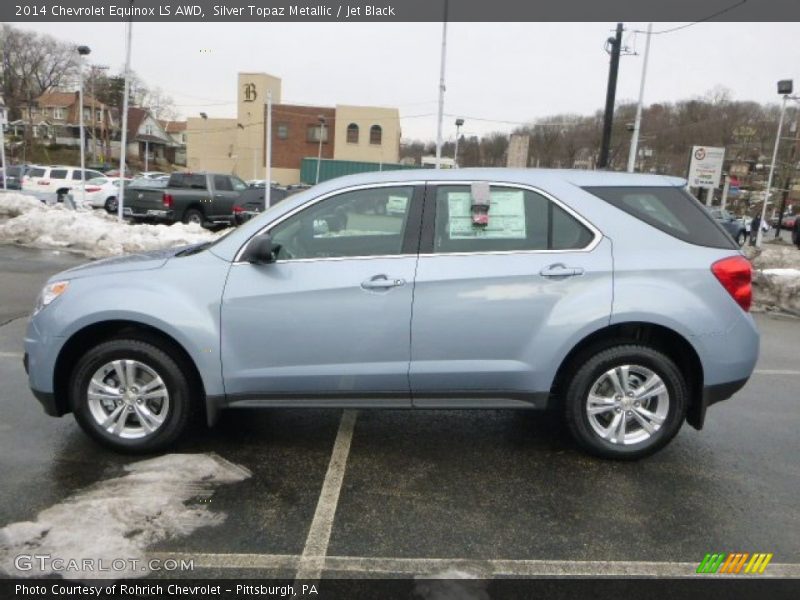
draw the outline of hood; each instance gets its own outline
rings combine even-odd
[[[171,258],[181,251],[196,245],[184,246],[141,253],[131,254],[94,261],[70,269],[59,273],[51,278],[50,281],[65,279],[74,279],[100,275],[106,275],[114,273],[150,270],[161,268]]]

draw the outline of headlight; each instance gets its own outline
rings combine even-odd
[[[69,285],[69,281],[59,281],[46,285],[38,296],[34,312],[35,315],[52,302],[66,291]]]

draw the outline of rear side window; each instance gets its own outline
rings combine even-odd
[[[491,252],[583,249],[592,242],[594,235],[587,227],[559,206],[542,195],[529,190],[498,186],[490,186],[490,198],[489,219],[486,225],[474,225],[471,210],[471,186],[452,185],[441,185],[437,188],[434,247],[436,253],[469,252],[483,253]]]
[[[30,177],[35,177],[40,178],[44,176],[45,172],[46,171],[42,168],[31,168],[27,175]]]
[[[738,247],[733,240],[694,197],[681,187],[638,186],[612,187],[593,187],[583,189],[644,222],[680,240],[697,245],[725,249]]]
[[[66,179],[67,177],[67,170],[63,169],[52,169],[50,173],[50,179]]]

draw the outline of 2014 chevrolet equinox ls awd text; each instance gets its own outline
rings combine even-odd
[[[611,458],[637,458],[658,450],[674,437],[685,420],[700,430],[708,405],[730,397],[746,383],[756,363],[760,338],[749,312],[751,268],[735,243],[684,188],[684,180],[660,176],[574,171],[463,170],[373,173],[332,180],[290,198],[213,243],[94,262],[54,276],[43,289],[26,333],[26,365],[32,390],[51,416],[72,412],[87,434],[113,449],[138,452],[161,450],[178,438],[194,413],[214,424],[221,409],[241,407],[552,408],[562,411],[574,439],[588,452]]]

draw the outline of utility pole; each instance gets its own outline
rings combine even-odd
[[[604,119],[601,147],[597,167],[601,169],[607,168],[611,138],[618,72],[622,41],[622,37],[623,27],[622,23],[617,23],[616,32],[614,37],[608,39],[607,43],[610,48],[606,50],[610,53],[610,63]]]
[[[120,172],[118,207],[117,215],[120,222],[123,220],[124,208],[124,200],[125,178],[127,174],[126,165],[126,151],[129,101],[130,87],[130,72],[133,17],[127,22],[126,43],[126,54],[124,73],[124,85],[123,106],[121,118]],[[133,9],[133,0],[131,0],[130,5]]]
[[[440,66],[440,74],[438,112],[437,130],[436,151],[435,168],[440,170],[442,143],[443,113],[444,104],[445,84],[446,48],[448,9],[448,0],[444,1],[444,12]]]
[[[781,222],[785,209],[795,168],[795,159],[797,147],[800,142],[800,116],[798,116],[794,124],[794,130],[795,136],[791,146],[788,164],[788,168],[781,197],[780,209],[778,213],[778,221],[775,233],[775,239],[780,238],[781,228]]]
[[[643,106],[643,100],[649,55],[651,36],[652,38],[652,23],[650,23],[647,29],[645,49],[643,59],[642,73],[641,77],[639,95],[630,150],[629,155],[627,172],[634,173],[640,134],[641,121]]]

